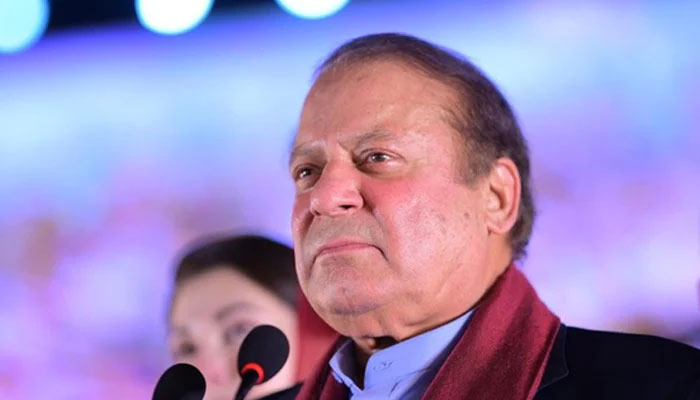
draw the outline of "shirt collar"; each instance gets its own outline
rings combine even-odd
[[[393,384],[412,374],[441,365],[447,357],[465,329],[472,312],[471,311],[448,323],[379,351],[375,353],[369,358],[365,372],[363,389],[367,389],[378,385]],[[334,376],[354,392],[360,390],[358,383],[359,379],[356,369],[353,343],[349,338],[335,353],[329,363]]]

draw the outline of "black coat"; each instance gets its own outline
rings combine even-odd
[[[670,340],[652,336],[595,331],[569,327],[562,324],[559,329],[535,400],[610,400],[614,399],[647,400],[700,400],[700,350]],[[292,400],[300,390],[300,384],[285,391],[268,396],[263,400]],[[511,400],[507,399],[468,399],[473,400]]]
[[[562,324],[559,330],[539,389],[534,400],[606,400],[611,399],[660,400],[700,400],[700,350],[670,340],[652,336],[595,331],[569,327]]]

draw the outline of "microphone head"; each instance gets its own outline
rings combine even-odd
[[[286,337],[282,331],[275,327],[270,325],[260,325],[251,330],[244,339],[241,345],[238,356],[238,370],[242,377],[247,370],[252,369],[258,372],[259,377],[256,384],[262,383],[268,380],[281,370],[287,360],[289,353],[289,343]]]
[[[152,400],[199,400],[203,399],[206,388],[205,380],[201,372],[195,367],[189,364],[183,363],[178,363],[168,368],[159,379],[154,391]]]

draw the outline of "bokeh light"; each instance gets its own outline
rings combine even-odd
[[[276,0],[279,6],[289,13],[298,17],[308,19],[318,19],[327,17],[334,14],[346,6],[349,0]]]
[[[45,30],[49,19],[49,6],[47,0],[0,0],[0,53],[11,53],[20,51],[27,48],[33,44],[41,37]]]
[[[152,31],[160,34],[169,35],[174,35],[184,33],[192,29],[201,23],[208,15],[213,5],[213,0],[136,0],[135,6],[138,19],[143,26]]]

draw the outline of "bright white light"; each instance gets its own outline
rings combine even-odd
[[[136,11],[138,19],[143,26],[154,32],[167,35],[174,35],[186,32],[197,26],[204,20],[211,10],[214,0],[136,0]]]
[[[0,0],[0,53],[10,53],[20,51],[27,48],[38,40],[45,31],[49,17],[49,6],[47,0]]]
[[[318,19],[327,17],[337,12],[345,6],[346,6],[349,0],[276,0],[279,6],[289,13],[302,18],[311,19]]]

